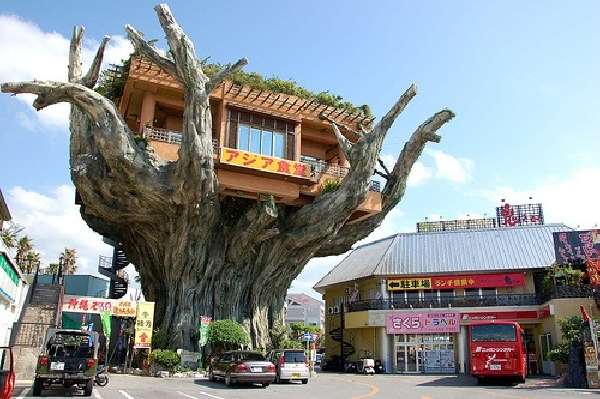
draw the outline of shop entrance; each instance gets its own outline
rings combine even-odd
[[[456,373],[455,360],[454,341],[452,334],[426,335],[403,335],[394,335],[394,370],[399,373]]]

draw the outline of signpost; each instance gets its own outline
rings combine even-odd
[[[151,348],[151,343],[153,327],[154,306],[154,302],[138,302],[137,307],[135,329],[135,333],[134,348]]]

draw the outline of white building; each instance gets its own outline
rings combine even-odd
[[[286,316],[285,321],[287,325],[294,323],[300,322],[306,325],[312,325],[317,326],[321,329],[324,329],[325,313],[324,303],[307,295],[302,293],[296,294],[288,294],[286,297]]]
[[[0,240],[0,346],[5,346],[9,344],[10,337],[14,322],[18,321],[27,293],[28,286],[19,269],[10,256],[2,240]],[[3,227],[3,222],[10,221],[11,217],[0,190],[0,233]]]

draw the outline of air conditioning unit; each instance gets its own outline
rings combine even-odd
[[[333,314],[334,312],[334,308],[335,307],[331,306],[329,307],[328,308],[328,314]]]
[[[333,313],[340,313],[340,307],[338,306],[334,306],[333,309]]]
[[[346,287],[345,290],[345,295],[351,295],[351,289],[350,287]]]

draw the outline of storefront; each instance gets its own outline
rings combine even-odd
[[[454,334],[425,334],[421,335],[411,334],[394,335],[394,359],[393,368],[394,372],[403,373],[456,373],[455,342],[456,338]]]
[[[393,338],[393,371],[403,373],[452,373],[456,372],[456,355],[455,350],[457,338],[457,334],[460,330],[460,313],[449,311],[430,311],[408,312],[391,312],[386,315],[386,333]]]

